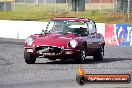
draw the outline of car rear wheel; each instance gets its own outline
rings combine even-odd
[[[36,60],[35,56],[34,58],[33,56],[30,52],[29,54],[25,49],[24,54],[24,58],[26,63],[29,64],[34,64]]]
[[[80,53],[79,54],[79,56],[78,54],[75,60],[75,62],[79,63],[83,63],[85,61],[86,55],[86,49],[85,48],[81,49]]]
[[[102,61],[103,59],[103,53],[102,48],[99,48],[96,52],[94,56],[93,57],[95,61]]]

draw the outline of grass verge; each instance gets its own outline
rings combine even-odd
[[[42,12],[38,11],[28,12],[22,12],[18,11],[16,12],[10,11],[8,12],[0,12],[0,20],[16,20],[31,21],[46,21],[50,19],[50,18],[57,17],[74,17],[85,18],[89,18],[95,20],[96,22],[103,23],[121,23],[132,24],[132,14],[130,14],[130,19],[128,22],[127,16],[128,18],[127,14],[119,13],[102,13],[101,15],[99,11],[94,11],[78,12],[79,13],[75,12],[50,12],[46,11]]]

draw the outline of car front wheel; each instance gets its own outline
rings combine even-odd
[[[85,48],[81,49],[81,50],[79,54],[79,56],[78,54],[75,60],[75,62],[79,63],[83,63],[85,61],[86,57],[86,49]]]
[[[29,64],[34,64],[36,60],[35,56],[34,58],[33,56],[30,52],[29,54],[25,49],[24,54],[24,58],[26,63]]]
[[[102,61],[103,59],[103,55],[102,48],[99,48],[95,53],[93,57],[95,61]]]

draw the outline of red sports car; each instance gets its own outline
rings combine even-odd
[[[35,34],[28,37],[25,41],[24,47],[25,49],[24,54],[25,62],[28,64],[34,64],[36,60],[37,57],[46,58],[47,58],[50,60],[54,60],[59,59],[64,60],[69,59],[73,59],[77,62],[84,62],[86,56],[93,56],[93,57],[95,61],[99,61],[103,60],[104,50],[105,43],[103,35],[100,34],[96,32],[96,25],[94,21],[90,19],[80,18],[66,18],[62,17],[60,18],[52,18],[48,23],[46,27],[46,29],[42,30],[43,31],[39,34]]]

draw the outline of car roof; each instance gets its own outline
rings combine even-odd
[[[69,20],[81,22],[86,22],[90,21],[90,19],[82,18],[70,17],[57,17],[50,19],[55,21],[56,19],[57,21],[60,20],[60,21],[63,20]]]

